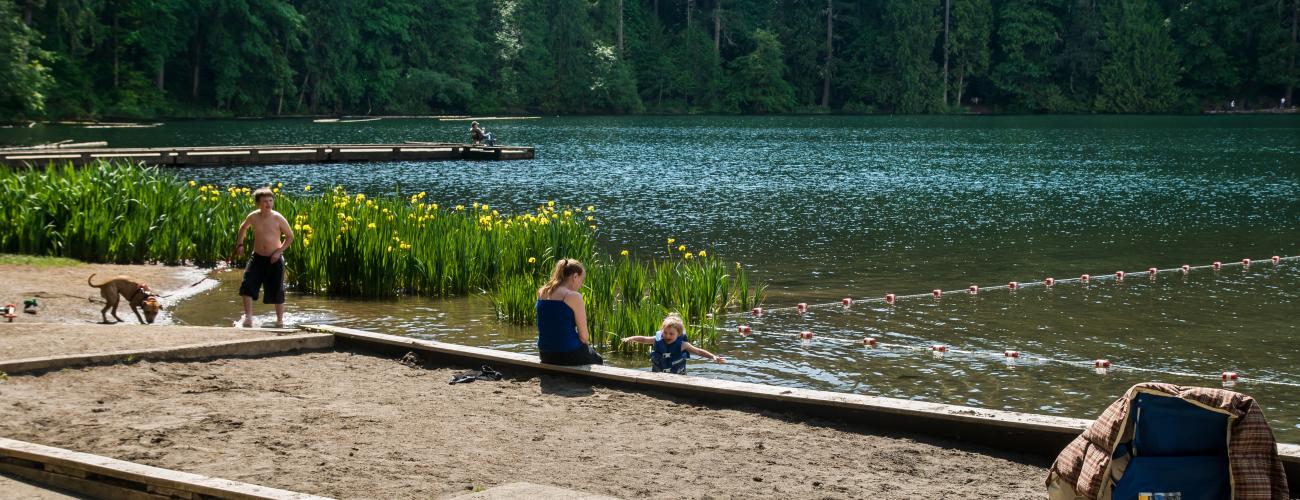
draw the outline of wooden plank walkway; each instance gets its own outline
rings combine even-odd
[[[69,162],[79,166],[103,160],[123,160],[161,166],[216,166],[272,164],[459,160],[521,160],[534,158],[534,148],[530,146],[487,146],[449,143],[409,143],[401,144],[270,145],[155,148],[84,148],[7,150],[0,152],[0,164],[10,167],[41,166],[51,163]]]

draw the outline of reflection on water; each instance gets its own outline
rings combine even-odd
[[[446,206],[484,201],[503,211],[525,210],[552,199],[562,204],[596,205],[603,249],[645,256],[663,253],[665,237],[751,266],[756,279],[768,281],[770,306],[838,301],[843,296],[868,297],[1058,278],[1283,255],[1300,255],[1300,121],[1293,117],[587,117],[498,122],[494,131],[508,142],[537,145],[538,160],[519,162],[439,162],[184,169],[178,175],[220,185],[283,182],[289,187],[338,185],[369,194],[427,191],[429,200]],[[704,376],[1086,417],[1093,416],[1134,382],[1153,379],[1214,387],[1221,370],[1239,371],[1246,380],[1238,389],[1259,397],[1282,440],[1300,442],[1300,392],[1285,383],[1300,382],[1295,344],[1300,288],[1294,261],[1228,269],[1113,281],[947,296],[938,301],[905,299],[892,307],[870,302],[849,310],[815,309],[806,316],[780,313],[754,321],[752,338],[724,335],[717,350],[735,363],[720,365],[694,361],[691,373]],[[533,330],[498,324],[484,297],[447,300],[345,301],[292,296],[289,322],[325,322],[524,352],[533,350]],[[463,124],[410,119],[324,126],[300,120],[170,123],[157,129],[92,131],[116,145],[186,145],[256,143],[386,142],[463,139]],[[176,317],[193,324],[230,324],[239,313],[232,283],[179,309]],[[0,131],[0,142],[40,142],[85,138],[91,131],[40,127]],[[857,342],[867,334],[891,343],[920,346],[941,343],[982,354],[950,353],[940,360],[923,351],[864,349]],[[1107,357],[1122,366],[1105,375],[1043,358],[1080,361]],[[1016,349],[1027,356],[1012,366],[995,353]],[[792,335],[805,328],[817,333],[812,343],[803,347]],[[644,359],[619,359],[610,362],[644,368]],[[1190,374],[1194,376],[1124,370],[1124,366]]]

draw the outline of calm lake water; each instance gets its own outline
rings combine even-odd
[[[431,200],[447,205],[486,202],[503,211],[524,211],[546,201],[597,206],[602,246],[646,256],[664,253],[666,238],[743,263],[769,284],[769,308],[859,299],[853,308],[813,307],[807,315],[779,309],[761,318],[731,317],[715,351],[730,359],[725,366],[692,361],[693,375],[1091,418],[1135,382],[1151,380],[1214,387],[1224,370],[1241,373],[1237,389],[1259,398],[1280,440],[1300,443],[1300,261],[1291,259],[1274,266],[1267,257],[1300,255],[1300,118],[1285,116],[1164,117],[999,117],[573,117],[485,123],[503,142],[538,146],[534,161],[399,163],[183,169],[179,176],[222,185],[283,182],[289,187],[338,185],[369,194],[427,191]],[[378,122],[317,124],[307,120],[174,122],[152,129],[89,129],[58,127],[0,130],[0,142],[26,144],[64,139],[105,140],[116,146],[435,141],[464,140],[468,122],[388,118]],[[290,322],[323,322],[531,353],[535,331],[497,324],[487,299],[356,301],[294,296]],[[177,320],[193,324],[229,324],[238,312],[235,273],[220,288],[179,306]],[[950,293],[935,301],[928,292],[1072,277],[1096,275],[1092,282]],[[1226,267],[1143,276],[1148,267],[1202,266],[1218,260]],[[887,293],[928,295],[902,298],[890,307],[878,299]],[[646,367],[646,359],[613,358],[612,365]],[[1090,367],[1098,357],[1116,365],[1103,376]],[[890,346],[868,350],[860,342],[866,335]],[[733,333],[738,324],[752,325],[755,335],[745,338]],[[1001,354],[1009,348],[1023,355],[1012,365]],[[952,350],[941,359],[931,354],[934,343]],[[804,329],[816,334],[809,344],[796,337]],[[1120,283],[1112,278],[1117,269],[1132,273]]]

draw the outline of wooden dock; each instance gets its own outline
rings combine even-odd
[[[0,164],[10,167],[41,166],[50,163],[70,162],[76,165],[84,165],[104,160],[122,160],[161,166],[214,166],[276,164],[463,160],[521,160],[534,158],[534,148],[530,146],[489,146],[446,143],[409,143],[403,144],[269,145],[247,146],[148,148],[105,148],[21,149],[0,151]]]

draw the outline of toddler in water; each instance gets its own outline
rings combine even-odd
[[[623,342],[639,343],[653,346],[651,354],[652,362],[652,371],[657,372],[668,372],[676,374],[685,374],[686,368],[686,361],[690,354],[706,357],[718,363],[724,363],[726,359],[715,355],[706,350],[695,347],[688,342],[685,334],[683,321],[678,314],[674,313],[668,315],[663,321],[660,329],[653,337],[647,336],[635,336],[623,338]]]

